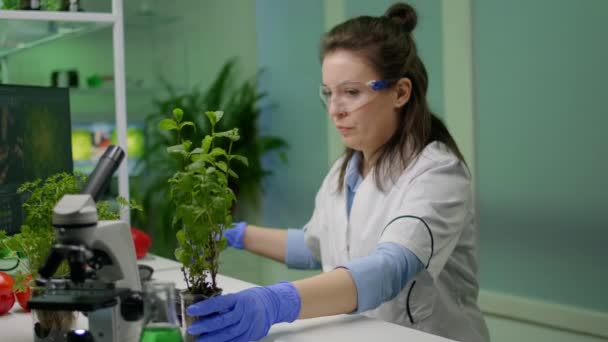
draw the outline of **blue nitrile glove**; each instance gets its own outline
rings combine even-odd
[[[243,249],[244,245],[243,240],[247,224],[246,222],[234,222],[232,227],[224,230],[223,234],[227,241],[229,246],[239,249]]]
[[[293,322],[299,315],[301,307],[301,298],[295,286],[290,282],[283,282],[265,287],[256,287],[244,290],[238,293],[215,297],[192,305],[187,308],[187,314],[191,316],[207,316],[197,319],[188,329],[188,333],[192,335],[204,334],[197,339],[197,341],[213,342],[234,341],[240,341],[245,342],[258,340],[266,336],[271,326],[276,323],[287,322]]]

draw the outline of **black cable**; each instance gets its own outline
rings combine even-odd
[[[402,218],[413,218],[418,220],[422,222],[426,228],[429,234],[431,242],[431,253],[428,260],[427,264],[425,265],[425,269],[428,269],[432,257],[434,252],[434,238],[431,230],[427,223],[421,218],[417,216],[411,215],[403,215],[395,218],[388,223],[383,230],[381,236],[391,223],[392,224],[395,221]],[[413,318],[410,308],[410,304],[409,302],[412,291],[417,281],[414,280],[408,291],[406,299],[406,308],[407,314],[411,324],[415,324]]]
[[[429,234],[431,242],[431,253],[429,257],[428,261],[425,267],[427,270],[430,263],[430,262],[434,252],[434,238],[430,228],[426,222],[421,218],[417,216],[411,215],[403,215],[395,218],[388,223],[385,227],[381,234],[381,236],[391,223],[392,224],[395,221],[401,218],[413,218],[419,220],[423,223],[427,230]]]
[[[407,314],[411,324],[413,325],[414,323],[413,317],[410,309],[410,305],[409,301],[411,293],[416,283],[416,281],[414,280],[408,291],[406,299],[406,306]]]

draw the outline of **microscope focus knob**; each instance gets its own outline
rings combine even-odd
[[[125,321],[137,321],[143,317],[144,307],[143,308],[144,303],[143,296],[141,292],[131,292],[128,296],[124,297],[121,302],[121,315]]]

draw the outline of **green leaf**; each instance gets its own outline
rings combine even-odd
[[[238,141],[240,138],[238,131],[238,128],[235,128],[228,131],[220,132],[215,133],[214,136],[219,137],[227,138],[232,141]]]
[[[201,146],[203,150],[204,153],[208,153],[212,142],[213,141],[213,137],[208,135],[203,139]]]
[[[171,155],[177,155],[184,156],[188,153],[187,152],[184,145],[182,144],[178,144],[180,145],[175,145],[167,147],[167,152]]]
[[[190,174],[185,174],[184,176],[179,179],[179,183],[177,184],[179,188],[182,192],[189,192],[193,189],[194,180],[193,176]]]
[[[228,168],[226,163],[222,161],[221,161],[216,164],[216,165],[219,169],[225,172],[227,172],[227,168]]]
[[[186,167],[187,171],[196,172],[202,172],[205,168],[205,161],[203,160],[198,160],[196,161],[195,161]]]
[[[177,260],[183,264],[186,265],[187,260],[184,260],[184,254],[185,254],[183,249],[181,248],[177,248],[174,253],[176,260]]]
[[[191,155],[204,153],[203,149],[198,147],[194,149],[190,152],[191,154]]]
[[[196,131],[196,127],[193,122],[189,121],[188,121],[181,123],[179,126],[180,130],[181,129],[186,126],[192,126]]]
[[[216,123],[220,121],[224,115],[224,112],[222,111],[215,111],[216,121]]]
[[[224,238],[220,239],[217,243],[217,247],[220,249],[218,250],[224,250],[226,248],[227,244],[227,240]]]
[[[234,133],[230,138],[230,140],[234,142],[234,141],[238,141],[240,139],[239,130],[238,128],[235,128],[233,129]]]
[[[224,137],[226,138],[234,134],[234,130],[230,130],[221,132],[216,132],[215,131],[214,136],[219,137]]]
[[[214,157],[222,156],[226,156],[227,155],[226,151],[223,148],[217,147],[211,151],[210,155]]]
[[[186,242],[185,233],[183,229],[180,229],[176,234],[176,238],[180,246],[185,246],[186,244]]]
[[[200,161],[210,162],[211,160],[209,154],[203,153],[199,154],[194,154],[191,156],[191,160],[193,161],[197,161],[202,160]]]
[[[232,170],[229,169],[228,172],[229,175],[237,179],[239,178],[237,174]]]
[[[229,158],[232,159],[234,159],[239,161],[245,165],[245,166],[249,166],[248,159],[246,157],[239,155],[233,155]]]
[[[164,130],[177,130],[178,128],[177,123],[172,119],[162,119],[159,124],[159,128],[163,129]]]
[[[180,108],[177,108],[173,109],[173,115],[176,121],[177,122],[181,122],[182,118],[183,118],[183,114],[184,114],[182,109]],[[181,126],[180,127],[181,129]]]
[[[190,227],[194,225],[197,217],[197,207],[190,205],[181,205],[176,208],[175,216],[176,214],[182,221],[185,226],[190,226]]]
[[[128,206],[129,204],[129,202],[122,196],[118,196],[116,199],[119,204],[123,206]]]
[[[227,195],[226,195],[228,199],[232,202],[232,201],[236,201],[236,197],[232,189],[228,188],[225,190],[227,191]],[[232,217],[230,216],[228,221],[232,222]]]
[[[205,114],[208,118],[212,126],[214,126],[218,121],[216,114],[216,112],[210,111],[206,111]]]
[[[13,288],[14,293],[25,292],[27,291],[28,281],[28,275],[23,272],[21,270],[16,272],[13,276],[14,283]]]
[[[133,199],[132,198],[129,202],[129,203],[128,207],[132,210],[143,212],[144,211],[143,207],[137,200]]]

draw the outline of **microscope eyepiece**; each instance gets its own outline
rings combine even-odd
[[[101,194],[107,184],[125,156],[124,151],[118,146],[110,145],[99,160],[93,172],[89,177],[82,194],[89,194],[96,201]]]

